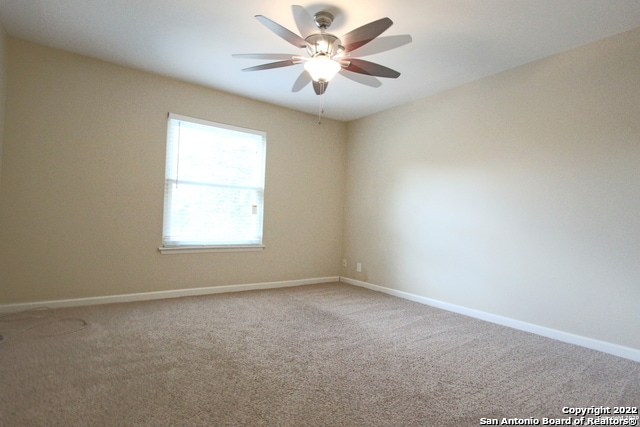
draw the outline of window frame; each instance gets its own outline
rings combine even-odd
[[[212,252],[236,252],[259,251],[264,250],[264,202],[266,171],[266,159],[267,137],[266,132],[192,117],[168,112],[167,123],[165,163],[163,214],[162,244],[158,249],[163,254],[178,254]],[[172,119],[210,127],[223,130],[260,136],[262,141],[261,160],[261,185],[257,191],[261,192],[261,198],[262,202],[258,207],[260,219],[259,234],[259,243],[221,243],[209,242],[202,244],[188,244],[182,243],[166,244],[168,212],[171,196],[168,189],[170,185],[179,184],[180,180],[177,175],[175,179],[171,175],[170,167],[176,160],[170,159],[171,151],[170,140],[172,125]],[[224,184],[216,184],[206,183],[207,186],[222,188],[230,186]],[[178,157],[179,148],[173,149]],[[239,185],[232,187],[247,188]]]

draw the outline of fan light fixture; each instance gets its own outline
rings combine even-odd
[[[352,53],[375,39],[388,29],[393,23],[387,16],[359,27],[345,34],[340,38],[327,32],[334,19],[334,15],[326,11],[319,11],[313,17],[301,6],[293,4],[292,9],[297,25],[304,37],[295,33],[263,15],[255,16],[261,23],[278,36],[297,48],[306,50],[307,55],[278,54],[233,54],[238,58],[273,60],[277,61],[241,69],[244,71],[259,71],[304,64],[304,70],[294,83],[292,91],[297,92],[311,82],[316,95],[323,95],[327,88],[329,81],[339,73],[352,80],[373,87],[378,87],[382,84],[376,77],[395,78],[400,76],[399,72],[379,64],[354,57]],[[381,42],[382,49],[374,50],[373,53],[381,52],[411,42],[411,36],[393,36],[394,42],[390,45]]]
[[[308,60],[304,64],[304,68],[310,75],[313,80],[317,82],[329,82],[341,69],[341,65],[327,56],[323,55],[320,55]]]
[[[292,9],[295,20],[301,35],[295,33],[263,15],[255,16],[261,23],[278,36],[297,48],[306,50],[307,55],[277,54],[236,54],[232,56],[239,58],[273,60],[277,61],[241,69],[244,71],[254,71],[274,69],[302,64],[305,68],[293,84],[292,91],[297,92],[311,82],[316,95],[324,95],[330,81],[339,73],[345,77],[371,87],[378,87],[382,84],[376,77],[395,78],[400,76],[399,72],[379,64],[354,57],[353,53],[363,46],[371,42],[388,29],[393,23],[387,16],[359,27],[345,34],[340,38],[327,32],[334,19],[334,15],[326,11],[319,11],[313,17],[301,6],[293,4]],[[381,43],[381,49],[369,51],[369,55],[403,45],[411,41],[411,36],[393,36],[391,45],[387,43]],[[323,111],[323,96],[320,103],[319,124]]]

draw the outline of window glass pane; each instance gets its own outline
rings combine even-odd
[[[261,150],[262,138],[254,135],[245,136],[226,132],[219,133],[212,129],[202,129],[201,125],[197,128],[181,125],[179,132],[179,155],[176,176],[181,181],[200,182],[251,187],[260,186],[262,177],[261,165],[262,155]]]
[[[264,133],[251,130],[244,131],[238,128],[186,118],[182,116],[170,115],[168,125],[163,246],[196,245],[235,245],[262,244],[265,144]]]
[[[171,182],[168,190],[171,195],[171,207],[168,213],[170,220],[170,227],[166,230],[167,238],[174,244],[205,244],[210,241],[219,244],[257,244],[261,242],[262,224],[261,210],[257,207],[262,205],[261,193],[251,190],[193,185],[178,183],[177,187]]]

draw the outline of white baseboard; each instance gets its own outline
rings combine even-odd
[[[349,284],[389,294],[398,297],[471,317],[497,324],[532,333],[568,343],[588,348],[635,361],[640,362],[640,350],[590,338],[541,326],[476,310],[393,289],[384,287],[361,281],[344,277],[340,277],[340,281]]]
[[[322,283],[338,282],[340,278],[337,276],[333,277],[328,277],[283,281],[221,286],[162,291],[95,297],[20,303],[4,304],[0,304],[0,313],[16,312],[31,309],[42,307],[56,308],[71,307],[128,302],[163,299],[191,296],[207,295],[212,294],[289,287]]]

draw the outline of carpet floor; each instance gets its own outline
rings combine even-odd
[[[640,405],[640,363],[474,319],[343,283],[336,283],[142,302],[35,311],[1,317],[0,330],[5,339],[0,344],[0,426],[476,426],[514,418],[529,422],[580,418],[562,408],[633,407]],[[604,415],[590,415],[586,416],[602,421]]]

